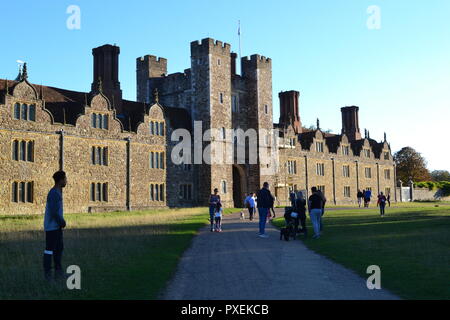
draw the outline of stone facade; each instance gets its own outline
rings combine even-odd
[[[286,204],[291,190],[308,190],[313,186],[322,187],[330,204],[356,203],[356,190],[370,188],[374,194],[382,191],[390,193],[393,200],[397,199],[395,169],[389,144],[385,141],[378,142],[370,138],[368,132],[363,139],[359,130],[358,107],[342,107],[342,134],[332,134],[321,131],[318,123],[316,131],[302,128],[299,110],[299,93],[295,91],[280,92],[280,120],[274,125],[272,87],[272,60],[263,56],[255,55],[241,58],[241,75],[236,72],[236,55],[228,44],[208,38],[191,43],[191,67],[180,73],[167,74],[167,60],[150,55],[137,58],[137,103],[123,99],[118,75],[120,50],[117,46],[106,45],[93,49],[93,79],[90,92],[78,92],[32,84],[28,80],[26,66],[17,81],[0,80],[0,214],[44,213],[47,192],[53,185],[52,174],[61,168],[67,172],[69,182],[64,191],[65,212],[90,212],[145,209],[159,207],[186,207],[206,205],[213,189],[218,187],[224,206],[241,206],[245,193],[258,191],[264,181],[268,181],[279,205]],[[241,163],[235,153],[230,162],[215,163],[212,158],[194,160],[194,151],[210,148],[217,155],[230,155],[225,150],[233,150],[238,142],[230,132],[237,129],[247,132],[252,129],[257,134],[256,147],[265,147],[269,157],[257,156],[256,163],[249,164],[250,152],[248,143]],[[193,138],[190,148],[192,156],[189,162],[176,164],[173,159],[179,141],[172,141],[172,135],[180,132],[176,129],[182,129]]]

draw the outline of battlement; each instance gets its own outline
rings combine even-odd
[[[191,55],[201,55],[205,54],[214,53],[220,54],[229,55],[231,51],[231,45],[218,40],[215,40],[211,38],[206,38],[199,41],[195,41],[191,42]]]
[[[258,54],[254,54],[249,57],[248,56],[244,57],[241,58],[242,65],[243,64],[256,64],[254,63],[261,64],[271,64],[272,60],[272,59]]]
[[[144,56],[136,58],[137,62],[149,62],[157,64],[163,64],[167,65],[167,59],[162,57],[157,57],[153,55],[146,55]]]

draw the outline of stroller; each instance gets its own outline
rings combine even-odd
[[[285,212],[284,216],[286,224],[286,226],[280,230],[280,240],[284,239],[285,241],[289,241],[291,237],[295,240],[298,232],[298,213],[294,212],[293,208],[291,207],[285,207]]]
[[[302,234],[306,237],[307,233],[306,232],[306,226],[304,230],[303,228],[299,231],[299,226],[301,217],[301,213],[295,212],[294,208],[292,207],[285,207],[284,210],[284,219],[286,222],[286,227],[282,228],[280,232],[280,240],[284,239],[283,238],[288,242],[291,237],[295,240],[297,238],[297,234]]]

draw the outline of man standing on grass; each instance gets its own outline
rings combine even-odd
[[[48,194],[47,198],[44,221],[44,228],[46,240],[46,244],[43,258],[44,274],[46,280],[51,280],[52,259],[53,259],[55,271],[55,277],[56,279],[64,277],[61,263],[63,248],[63,232],[62,230],[66,225],[63,215],[63,206],[62,189],[67,185],[67,179],[64,171],[58,171],[53,176],[55,184]]]
[[[264,181],[263,188],[258,192],[257,199],[258,199],[257,204],[259,216],[259,232],[258,236],[262,238],[268,238],[268,236],[265,232],[265,227],[267,218],[270,208],[272,208],[274,204],[274,199],[269,189],[269,183]]]
[[[377,204],[379,205],[380,209],[380,213],[381,217],[384,217],[385,212],[385,208],[387,199],[385,195],[384,195],[382,191],[378,197],[378,200]]]
[[[309,198],[309,201],[308,205],[310,217],[313,226],[314,234],[313,239],[318,239],[320,236],[320,230],[321,220],[323,205],[323,200],[322,196],[318,193],[317,187],[313,187],[311,188],[312,194]]]

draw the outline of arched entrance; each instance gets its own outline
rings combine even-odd
[[[242,208],[244,205],[244,199],[247,192],[247,186],[246,179],[245,170],[242,166],[238,165],[233,165],[233,195],[234,207],[238,208]]]

